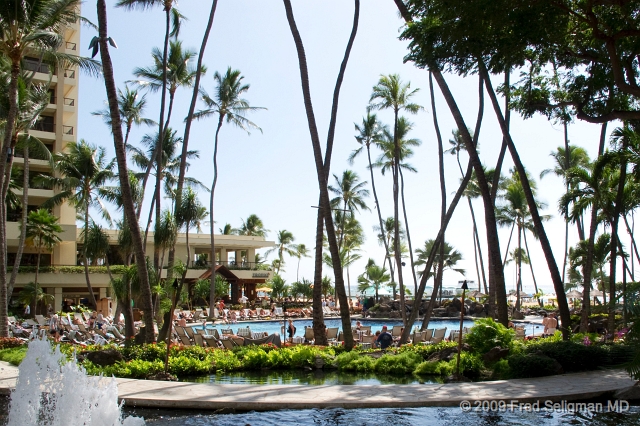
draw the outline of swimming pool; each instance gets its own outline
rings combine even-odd
[[[244,328],[249,327],[252,332],[266,332],[270,334],[278,333],[282,334],[284,325],[283,319],[278,321],[245,321],[234,324],[217,324],[214,326],[207,324],[207,329],[211,331],[214,327],[219,330],[231,328],[236,333],[239,328]],[[387,325],[390,330],[394,326],[402,325],[402,320],[361,319],[360,321],[363,326],[372,326],[372,333],[381,329],[383,325]],[[459,320],[443,319],[432,319],[428,327],[438,329],[443,328],[447,328],[446,337],[448,338],[450,330],[458,330],[460,326]],[[312,326],[312,318],[304,319],[293,319],[296,330],[296,336],[304,336],[304,328]],[[543,326],[539,324],[527,323],[523,323],[525,330],[525,335],[541,334],[543,330]],[[338,318],[325,319],[325,325],[329,328],[336,328],[342,329],[342,321]],[[473,327],[474,321],[465,319],[463,323],[463,327]],[[423,321],[416,321],[412,328],[421,327]],[[202,328],[202,324],[193,324],[193,328]],[[352,320],[352,327],[355,327],[356,320]]]

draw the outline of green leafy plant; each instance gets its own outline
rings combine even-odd
[[[477,320],[465,338],[466,343],[470,345],[473,351],[477,353],[484,354],[494,347],[498,346],[502,348],[511,348],[515,336],[515,332],[507,328],[501,324],[494,321],[490,318],[483,318]]]
[[[406,352],[396,355],[386,354],[378,359],[375,364],[375,371],[380,373],[400,375],[410,373],[414,371],[419,363],[422,362],[422,358],[418,354],[411,352]]]
[[[534,354],[523,355],[523,354],[510,356],[508,359],[508,365],[513,378],[530,378],[547,376],[556,374],[554,360],[548,357]]]

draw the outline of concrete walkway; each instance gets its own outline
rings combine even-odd
[[[457,406],[467,400],[473,410],[477,401],[504,401],[507,405],[540,401],[542,407],[546,401],[573,401],[601,397],[611,397],[614,391],[632,387],[635,383],[623,370],[605,370],[600,371],[546,377],[542,378],[470,383],[359,386],[349,385],[318,386],[306,385],[217,385],[125,379],[117,379],[119,398],[125,400],[125,405],[135,407],[197,409],[207,410],[226,409],[264,411],[269,410],[341,407],[346,408]],[[5,362],[0,362],[0,394],[9,395],[17,380],[18,369]]]

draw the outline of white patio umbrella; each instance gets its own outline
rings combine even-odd
[[[578,290],[572,290],[566,294],[566,297],[572,299],[578,299],[582,298],[582,293],[577,291]]]

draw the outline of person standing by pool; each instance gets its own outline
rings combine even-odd
[[[393,344],[393,339],[392,335],[388,332],[388,329],[386,325],[384,325],[380,334],[377,338],[376,341],[376,346],[380,347],[383,351],[384,350]]]
[[[294,341],[293,340],[293,336],[295,335],[296,329],[292,319],[288,319],[289,323],[287,330],[288,337],[290,342]]]

